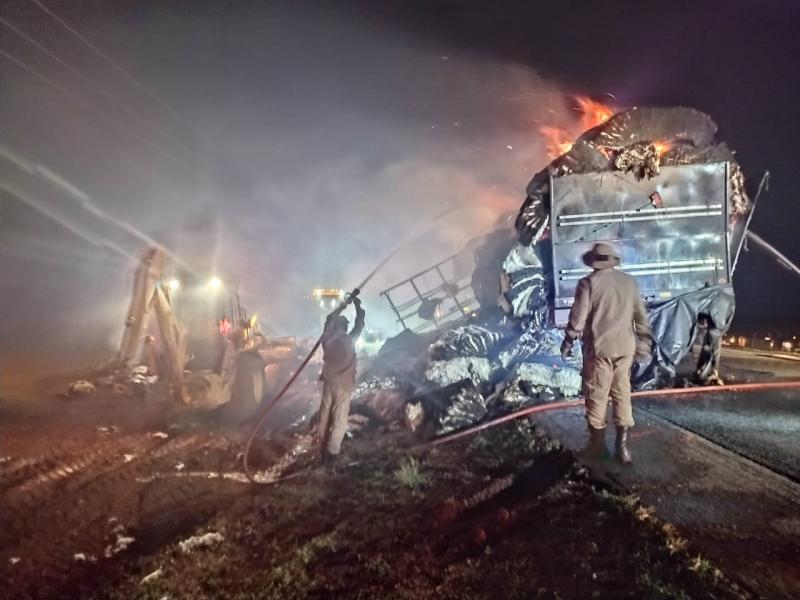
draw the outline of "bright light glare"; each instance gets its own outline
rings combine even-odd
[[[222,285],[222,281],[217,277],[213,277],[208,281],[208,286],[213,289],[217,289],[221,287]]]
[[[170,290],[175,291],[179,289],[180,287],[180,282],[177,278],[173,278],[168,283]]]

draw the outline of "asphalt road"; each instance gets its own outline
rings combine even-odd
[[[727,348],[723,348],[722,362],[720,371],[726,382],[788,380],[786,379],[800,380],[800,354],[771,353],[766,351],[746,351]]]
[[[733,578],[757,598],[796,600],[800,595],[800,515],[800,484],[776,472],[725,448],[715,442],[687,430],[634,405],[635,426],[630,443],[634,464],[626,468],[613,461],[583,461],[594,477],[605,482],[620,493],[638,496],[644,505],[654,507],[656,517],[675,526],[680,535],[690,541],[692,550],[709,559],[728,576]],[[578,449],[586,443],[584,410],[581,406],[538,415],[534,418],[552,436],[569,449]],[[607,443],[613,443],[613,431],[607,431]]]
[[[635,399],[634,416],[636,423],[630,439],[634,460],[632,467],[621,467],[613,461],[585,461],[594,476],[622,492],[639,496],[644,504],[655,508],[657,517],[675,525],[702,555],[709,558],[757,597],[795,599],[800,597],[800,534],[800,460],[800,390],[770,390],[734,393],[730,391]],[[764,353],[724,350],[721,374],[727,383],[762,382],[781,380],[800,380],[800,360]],[[572,450],[582,447],[586,439],[583,407],[577,408],[540,415],[537,419],[553,437]],[[613,432],[608,432],[608,442],[612,444]]]
[[[745,456],[800,483],[800,389],[754,391],[743,393],[716,393],[664,398],[645,398],[637,401],[636,406],[706,438],[732,451]],[[771,381],[789,379],[800,379],[800,360],[761,353],[725,350],[723,374],[729,381]]]

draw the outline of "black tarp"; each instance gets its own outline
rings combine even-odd
[[[635,365],[633,379],[635,387],[639,389],[647,389],[661,386],[674,379],[677,366],[690,350],[697,334],[699,321],[701,316],[709,321],[709,327],[719,332],[717,338],[726,333],[733,319],[735,308],[735,299],[732,285],[726,284],[703,288],[654,305],[650,305],[648,314],[653,330],[653,336],[656,342],[653,354],[649,362]]]

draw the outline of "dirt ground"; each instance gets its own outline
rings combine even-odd
[[[166,400],[103,395],[69,398],[60,395],[74,374],[50,377],[33,386],[5,385],[0,419],[0,598],[178,599],[187,598],[738,598],[748,596],[633,497],[619,497],[592,480],[572,457],[525,423],[515,423],[436,450],[414,451],[417,441],[405,433],[374,432],[346,442],[346,458],[335,472],[316,467],[280,484],[259,487],[223,476],[238,473],[245,428],[223,428],[199,415],[179,410]],[[274,464],[304,436],[271,435],[256,451],[256,467]],[[179,542],[208,533],[221,535],[211,545],[184,552]]]

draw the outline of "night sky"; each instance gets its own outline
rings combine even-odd
[[[798,147],[800,140],[800,38],[797,27],[800,22],[800,3],[789,1],[748,2],[740,0],[722,3],[705,1],[635,2],[530,2],[510,0],[490,8],[488,3],[448,1],[430,2],[424,10],[405,2],[389,2],[379,20],[428,37],[444,45],[451,44],[529,65],[546,78],[561,83],[566,90],[600,97],[611,91],[623,106],[691,106],[709,114],[719,126],[718,137],[734,148],[747,177],[751,197],[765,169],[771,172],[770,190],[761,200],[751,227],[791,259],[800,262],[800,198],[797,193]],[[737,293],[737,326],[800,325],[800,281],[756,248],[743,255],[734,281]],[[371,13],[364,2],[361,14]]]
[[[453,203],[472,203],[476,210],[403,257],[376,282],[376,291],[451,251],[491,224],[499,213],[519,208],[528,179],[547,163],[537,128],[551,118],[559,122],[573,118],[569,95],[581,94],[607,100],[612,93],[617,107],[687,105],[708,113],[719,125],[718,137],[736,149],[752,195],[765,169],[773,175],[751,227],[793,260],[800,260],[796,183],[800,101],[798,4],[793,2],[408,2],[178,2],[41,0],[138,80],[133,82],[94,54],[29,0],[0,4],[0,15],[88,78],[87,83],[7,28],[0,25],[0,48],[49,79],[49,85],[0,55],[0,144],[65,176],[96,200],[101,209],[200,259],[197,240],[214,231],[209,268],[223,255],[260,309],[276,316],[276,330],[295,331],[301,294],[315,285],[350,285],[424,216]],[[27,330],[33,324],[84,329],[100,319],[109,340],[117,339],[130,262],[99,250],[5,197],[0,205],[1,310],[19,317],[1,324],[3,342]],[[738,326],[799,325],[800,281],[755,247],[741,259],[735,278]],[[116,301],[89,316],[83,307],[97,295]],[[366,308],[377,314],[386,307],[374,304]]]

